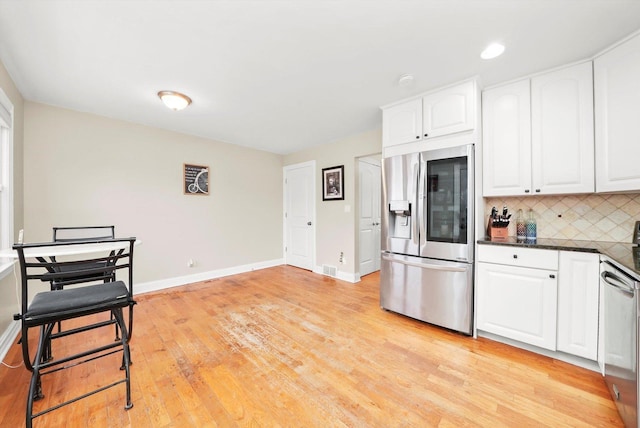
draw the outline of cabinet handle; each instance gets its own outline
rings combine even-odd
[[[556,276],[554,274],[550,274],[549,277],[549,278],[554,279],[555,279]]]
[[[523,192],[528,193],[531,191],[529,189],[524,189],[526,190]]]
[[[519,258],[518,257],[517,254],[514,254],[513,257],[515,259]]]
[[[536,189],[535,191],[536,193],[540,193],[540,189]]]

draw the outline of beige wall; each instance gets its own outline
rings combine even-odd
[[[144,242],[136,248],[135,283],[158,281],[282,259],[282,166],[312,160],[317,161],[317,222],[316,265],[335,265],[348,276],[357,274],[356,185],[355,180],[357,157],[381,153],[381,129],[371,131],[284,157],[277,155],[163,130],[31,102],[24,102],[4,68],[0,66],[0,85],[15,105],[15,170],[16,231],[25,228],[25,241],[50,241],[52,226],[115,224],[118,236],[134,235]],[[210,166],[210,196],[184,195],[181,182],[184,162]],[[336,165],[345,165],[345,200],[322,202],[321,169]],[[12,314],[18,311],[13,276],[9,276],[0,283],[0,333],[9,326]],[[344,252],[346,264],[338,265],[339,252]],[[189,259],[195,260],[196,267],[186,267]]]
[[[135,236],[144,242],[136,250],[135,278],[137,283],[175,278],[282,258],[282,156],[177,133],[31,102],[25,102],[25,141],[24,224],[26,241],[50,241],[52,226],[115,224],[117,236]],[[182,185],[183,163],[206,165],[210,166],[210,196],[184,195]],[[186,267],[189,259],[196,261],[195,267]]]
[[[2,63],[0,63],[0,87],[10,100],[14,108],[14,128],[13,132],[14,136],[13,142],[14,170],[14,233],[17,237],[18,230],[22,229],[23,221],[23,134],[24,112],[24,102],[21,95],[15,86],[13,81],[7,72]],[[0,281],[0,337],[11,322],[13,314],[19,312],[15,289],[15,279],[13,275],[9,275]]]
[[[357,158],[368,155],[381,153],[382,147],[381,129],[377,129],[316,147],[293,154],[284,157],[284,166],[314,160],[316,161],[316,192],[317,196],[316,205],[316,267],[325,264],[337,266],[338,272],[350,277],[359,272],[356,256],[357,230],[356,225],[357,204],[355,178]],[[322,201],[322,192],[321,169],[340,165],[344,165],[345,201]],[[344,252],[346,263],[342,265],[338,264],[340,252]],[[345,205],[349,208],[349,212],[345,212]]]

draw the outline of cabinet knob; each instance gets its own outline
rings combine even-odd
[[[428,137],[428,134],[426,133],[425,132],[424,137]]]
[[[515,259],[519,258],[518,257],[517,254],[514,254],[513,257]]]
[[[556,276],[554,274],[550,274],[549,276],[551,279],[555,279]]]
[[[540,189],[535,189],[536,194],[537,193],[540,193]]]
[[[526,190],[523,192],[528,193],[531,191],[529,189],[524,189]]]
[[[416,139],[420,139],[420,136],[416,136]]]

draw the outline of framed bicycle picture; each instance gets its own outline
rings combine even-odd
[[[323,201],[332,200],[344,200],[344,189],[343,185],[344,167],[342,164],[341,166],[337,166],[328,168],[323,168],[322,171],[323,195]]]
[[[209,175],[208,177],[209,170],[208,166],[188,164],[184,164],[183,185],[185,195],[209,195]]]

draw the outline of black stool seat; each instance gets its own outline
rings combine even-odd
[[[59,290],[42,292],[35,295],[32,302],[24,316],[24,322],[31,325],[39,325],[96,313],[115,308],[122,308],[130,305],[129,291],[122,280],[108,283],[92,285],[79,288],[70,288]]]

